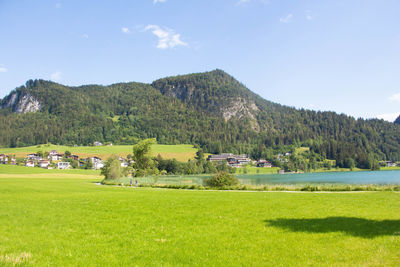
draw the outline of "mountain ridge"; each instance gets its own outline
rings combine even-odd
[[[254,93],[226,72],[217,69],[213,71],[175,76],[158,79],[150,84],[133,82],[112,84],[107,86],[97,85],[67,86],[45,80],[30,80],[23,86],[16,88],[1,100],[0,119],[0,146],[19,146],[46,143],[87,145],[96,141],[131,144],[141,139],[151,137],[157,138],[158,142],[166,144],[185,143],[198,144],[210,153],[226,152],[249,153],[255,157],[268,156],[272,150],[287,149],[297,146],[309,146],[313,152],[317,153],[323,157],[343,161],[346,157],[400,160],[400,126],[377,119],[364,120],[333,112],[325,112],[299,109],[271,102]],[[27,95],[31,105],[22,105],[26,109],[21,109],[21,100]]]

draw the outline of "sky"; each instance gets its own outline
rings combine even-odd
[[[134,0],[84,0],[0,0],[0,99],[30,79],[47,79],[67,85],[104,84],[133,81],[149,83],[162,77],[221,69],[232,75],[254,92],[270,101],[294,107],[343,113],[356,117],[371,118],[377,117],[393,121],[400,113],[400,1],[396,0]]]

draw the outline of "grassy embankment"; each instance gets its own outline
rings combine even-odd
[[[400,258],[400,194],[393,192],[332,193],[234,192],[224,191],[170,190],[159,189],[99,186],[93,183],[100,180],[97,175],[73,174],[57,170],[31,174],[13,173],[16,169],[5,169],[2,165],[0,180],[0,266],[11,266],[18,264],[26,266],[43,266],[134,265],[141,266],[156,265],[171,266],[182,265],[227,266],[309,266],[331,265],[340,266],[398,266]]]
[[[102,146],[83,146],[73,147],[57,145],[46,145],[33,146],[16,148],[0,148],[0,154],[7,154],[16,155],[16,157],[26,157],[27,154],[34,153],[39,151],[48,152],[52,150],[56,150],[61,153],[68,151],[79,156],[79,157],[84,158],[95,156],[105,159],[113,155],[118,155],[126,157],[127,154],[132,154],[132,145],[124,145]],[[169,159],[175,158],[180,161],[185,162],[190,159],[194,158],[197,151],[198,150],[191,145],[163,145],[157,144],[152,146],[152,150],[155,157],[159,154],[164,158]]]

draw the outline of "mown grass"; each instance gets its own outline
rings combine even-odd
[[[16,157],[24,157],[28,154],[35,153],[39,151],[48,152],[52,150],[56,150],[62,153],[69,150],[72,154],[76,154],[82,158],[97,156],[105,159],[113,155],[127,156],[128,154],[132,154],[132,145],[124,145],[102,146],[80,146],[74,147],[46,144],[44,145],[14,148],[0,148],[0,154],[9,154],[16,155]],[[155,156],[159,154],[164,158],[170,159],[175,158],[180,161],[186,162],[188,160],[194,158],[197,151],[198,150],[191,145],[163,145],[157,144],[152,146],[153,155]]]
[[[27,174],[31,175],[36,174],[50,174],[48,175],[57,174],[75,174],[90,175],[99,176],[100,174],[100,170],[96,170],[74,169],[63,170],[55,169],[47,169],[36,167],[14,166],[16,165],[6,165],[0,164],[0,174]]]
[[[80,179],[74,179],[71,174],[66,178],[36,178],[26,174],[7,174],[9,177],[0,177],[0,265],[9,266],[16,264],[27,266],[133,266],[166,266],[189,265],[216,266],[327,266],[398,266],[400,255],[400,194],[395,192],[329,193],[238,192],[220,191],[174,190],[104,186],[94,185],[99,180],[94,176],[75,175]]]

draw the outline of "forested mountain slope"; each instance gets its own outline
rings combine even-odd
[[[211,153],[223,152],[250,153],[255,157],[267,157],[273,150],[286,149],[290,146],[308,146],[323,157],[337,160],[339,164],[346,158],[351,157],[359,162],[367,158],[400,160],[400,125],[386,122],[382,120],[363,120],[332,112],[319,112],[293,108],[270,102],[253,93],[231,76],[220,70],[210,72],[172,77],[157,80],[151,84],[133,83],[121,83],[108,86],[88,85],[77,87],[70,87],[43,80],[28,81],[25,86],[17,88],[1,101],[0,120],[0,146],[23,146],[50,142],[56,144],[90,144],[96,141],[131,144],[140,139],[154,137],[161,143],[166,144],[187,143],[198,144]]]

